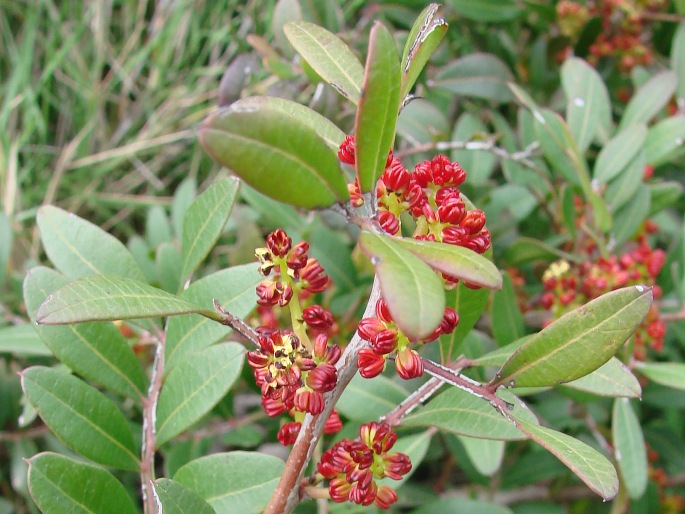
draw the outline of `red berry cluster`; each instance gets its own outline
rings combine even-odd
[[[360,429],[360,440],[345,439],[337,443],[329,450],[324,453],[318,466],[319,473],[329,480],[329,492],[331,499],[335,502],[349,501],[366,506],[375,503],[380,509],[386,509],[398,499],[396,492],[386,485],[378,485],[375,481],[387,477],[398,480],[410,471],[412,466],[409,457],[399,452],[389,452],[397,439],[395,432],[386,424],[372,422],[362,425]]]
[[[602,257],[576,264],[571,264],[566,261],[559,261],[552,264],[543,275],[543,284],[545,291],[541,296],[539,302],[542,307],[551,310],[555,319],[567,312],[607,292],[631,285],[652,285],[655,300],[661,296],[661,288],[654,283],[665,262],[665,253],[660,249],[652,249],[645,234],[642,234],[632,249],[621,255],[612,255],[606,258]],[[659,317],[659,308],[656,303],[651,306],[645,319],[635,334],[634,356],[639,359],[646,358],[646,345],[657,351],[662,349],[665,332],[665,323]]]

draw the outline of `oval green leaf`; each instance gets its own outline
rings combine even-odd
[[[614,453],[622,479],[630,497],[634,499],[640,498],[646,490],[648,479],[648,466],[645,442],[640,423],[629,401],[623,398],[615,400],[612,415],[612,432]]]
[[[552,386],[571,381],[588,374],[608,361],[639,325],[649,309],[652,301],[652,289],[644,286],[633,286],[610,292],[564,315],[546,327],[521,346],[507,361],[497,373],[492,383],[518,387],[537,387]]]
[[[359,101],[364,72],[362,65],[349,47],[338,37],[324,28],[305,21],[288,22],[283,28],[286,36],[292,45],[315,71],[330,85],[346,98],[355,104]]]
[[[630,201],[637,190],[643,183],[644,168],[646,164],[645,154],[644,150],[640,150],[634,157],[632,161],[628,163],[622,171],[607,187],[604,196],[608,204],[614,212]]]
[[[140,465],[131,430],[126,419],[111,400],[102,393],[72,375],[46,367],[35,366],[24,370],[21,375],[22,387],[28,399],[48,427],[72,450],[98,463],[119,469],[137,471]]]
[[[462,444],[471,462],[481,475],[492,477],[499,469],[504,456],[505,442],[500,440],[493,440],[463,436],[457,436],[459,440]]]
[[[645,147],[646,159],[648,164],[658,166],[680,156],[685,150],[685,115],[679,115],[664,119],[651,127],[648,132]]]
[[[35,327],[30,324],[25,324],[0,328],[0,354],[9,354],[21,357],[33,357],[37,356],[41,357],[52,356],[53,352],[44,344],[36,331]]]
[[[629,203],[627,203],[614,213],[613,237],[618,248],[624,243],[633,238],[636,233],[640,229],[650,213],[651,196],[649,187],[644,184],[640,184]]]
[[[503,346],[513,342],[521,337],[525,334],[525,320],[519,308],[515,290],[509,274],[505,274],[502,289],[494,294],[493,298],[491,311],[492,321],[492,333],[498,345]]]
[[[400,101],[401,76],[399,59],[393,37],[386,27],[377,21],[371,30],[368,53],[364,73],[364,81],[355,120],[355,140],[356,170],[361,192],[375,192],[376,182],[384,170],[388,155],[393,146]]]
[[[576,142],[581,153],[585,152],[592,142],[598,135],[606,142],[611,128],[611,106],[608,91],[598,72],[585,61],[579,58],[569,58],[563,64],[561,70],[561,81],[567,100],[566,118],[570,131]]]
[[[402,422],[402,426],[434,426],[440,429],[460,435],[485,439],[504,440],[519,440],[525,438],[512,422],[501,415],[485,400],[455,387],[451,387],[446,391],[437,396],[421,409],[405,417]],[[501,396],[509,402],[515,405],[514,410],[532,423],[537,423],[535,416],[522,402],[505,390]]]
[[[137,514],[138,511],[124,486],[110,473],[102,468],[50,452],[43,452],[29,459],[28,483],[31,496],[43,514],[63,514],[67,512],[75,514]]]
[[[213,408],[231,387],[241,370],[243,361],[244,348],[238,343],[227,343],[214,346],[192,355],[174,368],[166,378],[159,399],[156,418],[157,426],[156,446],[159,446],[185,430]]]
[[[398,240],[388,236],[362,232],[359,240],[361,249],[371,260],[377,274],[382,295],[397,326],[412,340],[419,340],[431,334],[440,323],[444,315],[445,297],[442,283],[435,272],[417,257],[399,245]]]
[[[119,277],[103,275],[96,275],[78,279],[60,288],[49,296],[40,307],[36,315],[36,322],[40,324],[65,324],[87,321],[118,320],[167,316],[191,313],[200,313],[211,317],[216,315],[213,311],[205,310],[182,298],[139,281]]]
[[[621,173],[624,168],[631,162],[642,148],[647,136],[647,127],[642,123],[637,123],[627,127],[611,139],[601,150],[595,163],[593,174],[594,179],[602,183],[606,183]]]
[[[459,313],[459,322],[456,329],[450,334],[445,334],[441,335],[439,340],[441,353],[441,362],[444,364],[452,361],[458,354],[460,346],[477,322],[484,310],[490,297],[490,291],[484,288],[474,289],[467,287],[462,281],[456,288],[446,292],[446,305],[454,309]]]
[[[461,165],[463,169],[467,170],[469,183],[475,186],[482,186],[486,185],[492,174],[497,164],[497,157],[492,151],[482,150],[460,149],[456,149],[451,152],[451,159],[457,162]],[[459,116],[452,132],[452,141],[479,141],[491,136],[487,135],[488,131],[483,121],[476,115],[467,111]],[[511,188],[513,184],[508,184],[507,187]]]
[[[349,197],[346,183],[338,162],[337,153],[322,140],[313,128],[281,110],[270,107],[266,104],[243,103],[239,101],[210,115],[199,128],[200,143],[215,161],[230,169],[257,190],[276,200],[302,208],[325,208],[337,202],[346,201]]]
[[[515,79],[507,66],[495,55],[480,53],[474,53],[461,58],[442,68],[435,80],[428,82],[431,86],[449,91],[458,95],[482,98],[500,103],[510,102],[513,98],[513,94],[506,83]]]
[[[344,416],[355,421],[365,422],[371,419],[376,419],[388,413],[407,397],[409,393],[402,385],[382,375],[366,380],[357,373],[349,384],[336,404],[336,409]]]
[[[181,264],[180,283],[183,284],[209,253],[218,239],[225,224],[231,212],[239,186],[239,181],[233,177],[218,180],[197,197],[189,207],[183,221],[181,245]]]
[[[635,365],[638,372],[654,382],[669,387],[680,390],[685,390],[685,364],[681,363],[648,363],[642,362]]]
[[[591,393],[599,396],[614,397],[640,398],[642,391],[639,382],[635,376],[619,359],[612,357],[609,361],[588,375],[567,383],[563,386],[577,390]]]
[[[677,82],[677,77],[675,73],[671,71],[665,71],[655,75],[637,90],[627,105],[620,122],[618,129],[619,132],[630,125],[636,123],[648,123],[659,111],[665,107],[676,90]]]
[[[546,449],[556,457],[587,485],[590,489],[606,500],[614,498],[618,492],[619,482],[615,468],[608,459],[588,445],[570,436],[539,425],[534,425],[517,417],[516,420],[521,431]]]
[[[676,92],[679,102],[685,102],[685,22],[681,22],[678,27],[673,38],[670,59],[671,69],[677,74],[678,82]]]
[[[79,374],[117,393],[137,400],[146,394],[147,378],[129,344],[114,324],[107,322],[103,323],[86,323],[77,325],[57,326],[34,325],[31,329],[43,340],[45,344],[60,361]],[[31,321],[35,322],[35,313],[45,298],[54,291],[68,283],[68,279],[55,271],[44,267],[37,267],[28,272],[24,281],[24,299]]]
[[[239,512],[246,514],[259,514],[263,512],[279,480],[284,468],[284,462],[277,458],[262,453],[234,451],[236,452],[221,453],[199,458],[181,467],[174,476],[173,480],[195,491],[214,508],[217,514],[231,514]]]
[[[166,478],[162,478],[154,481],[154,491],[159,504],[161,504],[164,514],[185,514],[189,513],[198,514],[216,514],[215,510],[203,499],[194,491],[172,480]]]
[[[449,0],[447,3],[458,13],[462,16],[468,19],[481,22],[503,22],[513,20],[517,18],[525,12],[514,0]]]
[[[144,275],[126,247],[118,240],[95,225],[73,214],[50,205],[39,208],[36,219],[44,248],[53,265],[71,279],[96,274],[109,274],[137,280],[144,280]]]

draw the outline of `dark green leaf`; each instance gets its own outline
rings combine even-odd
[[[138,471],[140,463],[128,422],[112,401],[99,391],[73,376],[50,368],[36,366],[24,370],[21,375],[22,387],[29,400],[48,427],[70,448],[82,455],[98,463],[124,470]]]
[[[197,459],[181,467],[172,479],[177,482],[195,491],[214,508],[217,514],[229,514],[239,512],[245,514],[258,514],[263,512],[278,482],[284,467],[284,462],[273,456],[252,452],[235,451],[227,453],[219,453]]]
[[[103,323],[86,323],[77,325],[57,326],[33,325],[32,330],[39,335],[46,345],[59,360],[78,373],[111,390],[136,400],[146,393],[147,379],[138,361],[129,344],[114,324],[107,322]],[[24,282],[24,299],[31,321],[35,321],[35,313],[45,298],[54,291],[68,283],[67,278],[51,269],[37,266],[28,272]]]
[[[508,102],[514,98],[506,82],[513,80],[513,75],[507,66],[495,55],[480,53],[474,53],[461,58],[444,67],[437,75],[437,79],[429,83],[432,86],[449,91],[458,95],[482,98],[500,103]]]
[[[617,399],[614,403],[612,418],[612,432],[614,453],[621,475],[622,481],[626,488],[630,497],[634,499],[640,498],[644,494],[648,479],[648,465],[644,438],[639,421],[628,399]]]
[[[399,59],[393,38],[387,28],[377,21],[370,32],[369,47],[364,73],[364,81],[355,120],[355,138],[356,168],[361,192],[375,191],[376,182],[384,170],[388,155],[393,146],[397,119],[400,103],[401,73]]]
[[[28,482],[32,498],[42,513],[47,514],[125,514],[135,514],[139,513],[125,488],[114,476],[104,469],[57,454],[46,452],[37,455],[29,460]]]
[[[142,272],[129,252],[121,242],[95,225],[73,214],[53,206],[44,206],[39,209],[36,219],[41,235],[41,240],[48,256],[58,269],[70,278],[76,278],[96,274],[109,274],[137,280],[145,280]]]
[[[117,320],[168,316],[191,313],[200,313],[211,316],[215,314],[211,311],[205,310],[182,298],[139,281],[107,275],[96,275],[78,279],[62,287],[50,295],[40,307],[36,315],[36,322],[42,324],[66,324],[86,321]]]
[[[285,35],[293,46],[307,62],[322,78],[342,95],[355,104],[359,101],[364,72],[360,62],[348,46],[334,34],[319,26],[305,21],[288,22],[284,27]]]
[[[647,127],[642,123],[637,123],[626,128],[611,139],[601,150],[595,163],[593,177],[601,183],[606,183],[621,173],[642,149],[647,136]]]
[[[203,499],[194,491],[178,483],[166,478],[162,478],[155,481],[154,487],[156,498],[163,509],[163,514],[215,514],[215,510]]]
[[[673,95],[677,85],[677,76],[671,71],[664,71],[653,76],[636,91],[626,107],[618,127],[619,132],[630,125],[636,123],[647,123],[665,106]]]
[[[476,324],[487,304],[490,297],[490,291],[482,288],[478,289],[473,289],[460,282],[457,287],[446,293],[446,305],[456,310],[459,314],[459,322],[456,329],[450,334],[444,334],[439,338],[442,363],[449,363],[457,355],[461,344]]]
[[[276,200],[299,207],[310,208],[323,208],[348,199],[349,195],[344,177],[340,168],[336,153],[318,134],[313,128],[280,109],[271,107],[267,104],[243,103],[239,101],[210,115],[199,128],[201,144],[214,160],[230,169],[257,190]]]
[[[182,285],[209,253],[218,239],[231,211],[236,198],[239,182],[235,177],[218,180],[194,200],[190,206],[183,221],[182,244],[182,260],[180,276],[180,281]]]
[[[360,246],[370,259],[375,268],[383,297],[396,324],[409,338],[419,340],[431,334],[440,323],[444,315],[445,299],[442,282],[433,270],[417,257],[399,245],[397,240],[388,236],[362,232],[360,239]]]
[[[685,390],[685,364],[681,363],[648,363],[640,362],[636,368],[638,372],[654,382],[662,385],[680,390]]]
[[[564,384],[564,387],[568,387],[573,389],[587,392],[601,396],[616,397],[624,397],[639,398],[642,392],[640,384],[635,376],[621,361],[613,356],[609,361],[591,373],[573,381]]]
[[[513,0],[449,0],[448,4],[459,14],[468,19],[481,22],[503,22],[513,20],[519,17],[524,12],[520,6]]]
[[[648,186],[650,191],[651,201],[650,215],[652,215],[660,212],[668,207],[673,206],[679,199],[683,193],[684,186],[680,182],[672,181],[663,181],[665,182],[650,183]]]
[[[511,279],[508,274],[505,274],[502,289],[494,294],[491,311],[493,336],[500,346],[506,345],[523,336],[525,332],[525,322],[518,306],[518,302],[514,288]]]
[[[166,378],[159,399],[156,418],[157,424],[157,433],[156,444],[159,446],[185,430],[213,408],[216,404],[228,391],[238,376],[242,367],[244,348],[236,343],[227,343],[213,346],[190,356],[173,368]]]
[[[498,372],[492,383],[526,387],[552,386],[577,379],[593,371],[609,360],[639,325],[649,309],[652,301],[652,289],[641,286],[633,286],[610,292],[562,316],[523,344],[508,360]]]

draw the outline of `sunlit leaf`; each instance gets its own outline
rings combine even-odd
[[[612,418],[612,434],[615,457],[617,461],[623,483],[627,490],[630,497],[634,499],[640,498],[644,493],[647,485],[648,477],[648,466],[644,436],[638,419],[628,399],[617,399],[614,403]]]

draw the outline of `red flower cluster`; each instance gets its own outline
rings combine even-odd
[[[397,327],[392,318],[383,299],[379,299],[375,306],[376,318],[364,318],[360,321],[358,329],[359,336],[370,343],[370,347],[360,350],[358,358],[358,365],[361,375],[365,378],[372,378],[383,372],[388,357],[395,352],[395,366],[397,374],[404,379],[417,378],[423,374],[423,364],[416,350],[410,347],[412,343]],[[448,334],[454,331],[459,321],[459,317],[456,311],[446,306],[443,320],[430,336],[424,339],[421,343],[433,341],[443,334]]]
[[[318,466],[319,473],[329,480],[329,492],[331,499],[335,502],[351,501],[363,505],[374,503],[381,509],[386,509],[399,498],[394,490],[384,485],[378,486],[376,480],[389,477],[397,481],[410,471],[412,466],[408,456],[398,452],[388,453],[398,438],[395,432],[387,425],[373,422],[360,426],[360,441],[345,439],[337,443],[329,450],[324,453]]]

